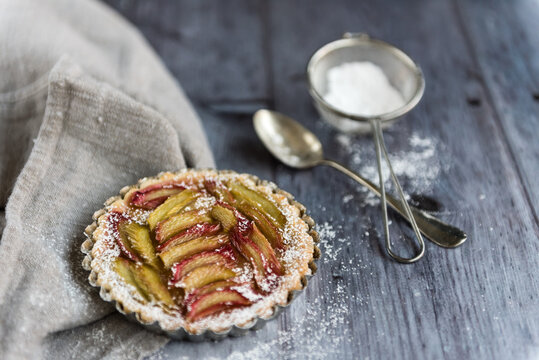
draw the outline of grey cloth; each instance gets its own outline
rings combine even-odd
[[[0,244],[0,359],[38,358],[62,359],[119,358],[138,358],[150,355],[169,340],[127,321],[99,297],[97,291],[87,283],[88,273],[81,268],[82,255],[80,251],[83,230],[91,221],[91,216],[109,196],[116,194],[123,185],[134,183],[138,178],[184,167],[213,167],[213,160],[198,119],[179,87],[137,31],[105,6],[92,1],[54,0],[0,0],[0,205],[5,205],[5,223]]]

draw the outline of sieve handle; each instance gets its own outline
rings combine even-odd
[[[430,214],[417,208],[410,206],[413,215],[419,229],[423,235],[436,244],[442,247],[449,248],[456,248],[467,240],[467,234],[458,228],[446,223]],[[381,196],[381,192],[379,187],[367,179],[338,163],[332,160],[324,159],[318,164],[332,167],[350,177],[370,190],[377,196]],[[405,210],[402,206],[400,201],[389,194],[386,194],[386,201],[392,208],[409,221],[406,215]]]

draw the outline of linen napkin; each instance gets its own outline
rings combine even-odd
[[[80,252],[84,229],[91,221],[91,216],[109,196],[116,194],[122,186],[164,170],[174,170],[184,167],[213,167],[213,161],[200,123],[182,91],[137,31],[109,9],[97,2],[65,0],[0,0],[0,177],[0,206],[5,205],[5,223],[0,244],[0,359],[38,358],[62,359],[123,358],[130,359],[148,356],[169,341],[127,321],[108,304],[101,300],[97,291],[87,283],[88,273],[80,267],[83,256]]]

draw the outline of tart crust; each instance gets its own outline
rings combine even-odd
[[[101,297],[106,301],[114,303],[121,313],[154,331],[161,332],[178,339],[188,338],[192,340],[216,339],[231,335],[240,335],[251,329],[258,329],[268,320],[276,316],[282,308],[288,306],[297,294],[307,286],[308,278],[316,272],[316,261],[320,256],[320,251],[317,245],[319,239],[313,219],[307,215],[305,207],[293,199],[292,195],[278,188],[274,183],[261,180],[255,176],[227,170],[219,171],[210,169],[206,170],[185,169],[174,173],[169,172],[161,173],[154,177],[140,179],[138,184],[121,188],[120,195],[109,198],[105,203],[105,207],[94,213],[93,218],[94,222],[85,229],[86,240],[80,248],[86,255],[82,266],[91,272],[88,280],[92,286],[99,287]],[[120,255],[120,249],[109,234],[110,221],[107,215],[112,211],[121,213],[128,212],[143,224],[149,212],[141,209],[134,210],[127,205],[125,200],[133,192],[154,184],[166,182],[180,183],[185,182],[194,183],[203,189],[203,180],[226,180],[233,179],[252,189],[258,190],[274,203],[285,216],[287,221],[283,232],[286,248],[281,255],[281,260],[284,266],[284,273],[280,278],[278,286],[271,292],[247,307],[234,309],[192,322],[186,320],[179,309],[165,307],[161,304],[145,302],[113,269],[114,260]]]

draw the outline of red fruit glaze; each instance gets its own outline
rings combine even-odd
[[[232,232],[234,232],[237,228],[243,236],[249,236],[252,230],[252,222],[248,219],[234,207],[226,203],[221,201],[217,201],[216,203],[221,206],[233,211],[237,221],[237,224],[235,228]]]
[[[111,212],[108,216],[110,226],[110,230],[114,239],[116,243],[119,247],[123,255],[130,260],[138,262],[140,260],[136,254],[129,249],[127,244],[125,244],[123,238],[122,240],[122,235],[119,228],[121,223],[129,220],[125,214],[117,212]]]
[[[186,188],[185,186],[177,184],[169,183],[161,183],[157,184],[151,185],[130,194],[129,198],[127,200],[128,203],[133,206],[138,207],[149,210],[154,209],[162,203],[169,197],[174,194],[178,193]]]
[[[156,250],[160,252],[167,249],[172,245],[176,243],[180,243],[188,241],[199,237],[212,235],[217,233],[221,229],[220,224],[202,223],[195,225],[184,231],[174,236],[164,243],[157,246]]]
[[[215,282],[193,290],[187,293],[184,299],[184,306],[188,307],[195,301],[200,297],[209,293],[216,291],[228,290],[234,287],[240,286],[244,284],[236,283],[234,279],[230,279],[228,280],[224,280]]]
[[[204,186],[206,190],[218,200],[230,203],[234,202],[234,199],[232,195],[222,182],[213,180],[204,180]]]
[[[235,255],[232,248],[227,245],[213,251],[205,251],[194,255],[173,265],[171,269],[172,273],[172,277],[169,283],[174,284],[181,280],[188,273],[187,269],[192,267],[193,263],[197,262],[201,264],[194,267],[196,267],[204,265],[215,264],[219,263],[233,268],[235,264]]]
[[[260,248],[248,237],[244,235],[239,227],[236,227],[229,235],[230,240],[236,249],[241,253],[243,257],[250,261],[255,271],[255,279],[260,289],[263,293],[267,293],[274,289],[278,285],[278,280],[274,275],[281,275],[281,268],[275,257],[275,263],[266,258]]]
[[[196,300],[188,307],[187,320],[194,321],[211,315],[215,313],[241,306],[246,306],[251,304],[251,302],[237,291],[233,290],[219,290],[221,291],[216,291],[203,295]]]

